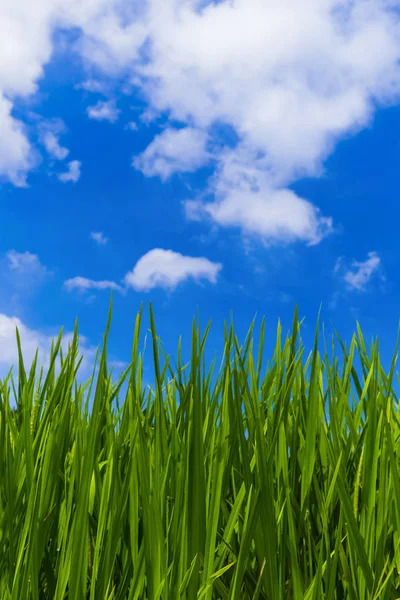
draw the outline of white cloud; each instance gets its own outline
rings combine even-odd
[[[74,160],[68,163],[68,171],[64,173],[58,175],[59,180],[64,183],[71,182],[76,183],[80,179],[81,173],[81,162],[77,160]]]
[[[201,7],[198,2],[171,0],[149,2],[149,61],[135,75],[135,82],[140,81],[150,101],[150,111],[169,114],[172,119],[190,125],[191,129],[211,132],[214,124],[229,124],[238,136],[240,145],[230,154],[242,174],[248,170],[249,159],[243,160],[243,148],[257,166],[253,174],[260,184],[255,191],[245,176],[222,193],[219,177],[211,179],[208,191],[214,197],[215,205],[197,213],[199,217],[206,215],[221,225],[235,225],[267,236],[267,241],[303,240],[317,242],[330,228],[331,222],[306,201],[292,194],[287,187],[300,177],[320,175],[325,159],[341,136],[362,128],[370,121],[376,105],[397,102],[400,95],[400,33],[398,15],[390,9],[399,5],[398,1],[389,3],[385,0],[345,3],[340,0],[308,0],[298,3],[287,0],[264,2],[260,0],[228,0]],[[148,175],[158,174],[165,179],[172,172],[192,170],[184,152],[172,152],[173,160],[164,159],[156,138],[136,163]],[[224,171],[226,156],[222,153],[219,172]],[[261,225],[254,222],[261,212]],[[246,209],[250,204],[252,217]]]
[[[196,282],[205,279],[215,284],[223,264],[214,263],[203,257],[196,257],[186,256],[170,250],[155,248],[140,258],[137,262],[133,270],[127,273],[123,281],[124,287],[113,281],[104,280],[98,281],[79,276],[64,281],[64,287],[69,291],[77,290],[81,292],[86,292],[90,290],[114,290],[124,294],[127,288],[132,288],[138,291],[148,291],[157,287],[173,290],[179,284],[192,277]]]
[[[133,120],[126,125],[126,129],[127,129],[131,131],[138,131],[138,125]]]
[[[240,139],[235,158],[242,174],[248,169],[248,160],[243,158],[243,147],[249,156],[258,157],[256,178],[259,183],[254,197],[245,176],[237,181],[238,189],[232,186],[222,192],[218,176],[211,181],[208,192],[214,196],[215,206],[197,212],[202,219],[205,215],[223,225],[249,228],[247,213],[239,204],[250,202],[254,213],[262,200],[269,207],[261,212],[265,224],[269,210],[275,215],[281,198],[287,203],[289,186],[300,177],[320,175],[324,161],[340,138],[366,126],[370,122],[377,105],[397,104],[400,96],[400,51],[399,0],[366,0],[354,2],[339,0],[306,0],[297,3],[290,0],[228,0],[204,3],[199,0],[145,0],[127,3],[119,0],[44,0],[31,4],[25,0],[2,0],[0,10],[0,176],[22,186],[35,160],[30,143],[22,125],[12,114],[14,98],[34,93],[46,63],[50,60],[55,29],[80,31],[74,46],[88,67],[101,70],[110,79],[129,75],[133,85],[140,86],[148,102],[147,115],[165,114],[191,130],[212,133],[216,124],[229,124]],[[290,195],[290,206],[301,218],[301,227],[290,214],[282,228],[283,212],[267,230],[268,241],[300,239],[316,242],[329,227],[315,208],[300,198]],[[165,178],[171,173],[195,169],[197,159],[202,166],[203,146],[189,157],[164,148],[157,155],[157,138],[142,155],[143,170],[151,175],[158,173]],[[89,107],[93,117],[115,120],[115,105],[107,103]],[[217,172],[224,172],[226,158],[213,155],[222,162]]]
[[[15,186],[22,187],[26,186],[26,174],[35,165],[35,158],[29,143],[25,134],[23,124],[11,116],[12,103],[2,96],[0,86],[0,179],[7,179],[12,182]]]
[[[83,82],[75,86],[77,90],[78,89],[82,89],[88,92],[93,93],[97,93],[102,94],[104,91],[104,86],[102,82],[95,80],[90,79]]]
[[[347,284],[349,289],[361,291],[364,291],[371,278],[378,272],[381,266],[381,260],[376,252],[369,252],[366,260],[361,262],[353,261],[352,265],[352,269],[348,270],[344,275],[344,279]]]
[[[61,146],[59,139],[62,134],[67,130],[64,122],[61,118],[41,119],[39,115],[34,115],[38,121],[39,137],[40,141],[49,155],[57,160],[64,160],[69,153],[69,149]]]
[[[9,250],[6,255],[8,263],[10,269],[24,274],[31,273],[43,273],[47,272],[46,267],[41,264],[39,257],[35,254],[28,252],[18,252],[15,250]]]
[[[321,219],[317,210],[312,204],[304,200],[288,189],[275,190],[267,187],[256,192],[251,190],[233,190],[229,195],[219,202],[214,202],[202,205],[194,201],[186,203],[186,209],[189,217],[205,214],[209,215],[216,223],[222,226],[241,227],[245,233],[256,234],[263,238],[266,243],[291,242],[302,240],[306,241],[311,245],[317,244],[331,228],[331,219]]]
[[[156,108],[162,111],[171,111],[173,117],[184,122],[190,118],[200,126],[207,127],[218,121],[230,123],[254,149],[269,153],[271,165],[291,176],[300,170],[315,171],[336,137],[354,126],[365,124],[373,108],[372,99],[392,97],[399,89],[399,68],[397,64],[400,42],[396,14],[389,12],[387,1],[353,3],[348,6],[337,0],[308,0],[300,3],[284,0],[266,3],[259,0],[241,0],[218,2],[197,12],[192,2],[165,1],[162,9],[159,2],[152,2],[151,25],[152,38],[151,61],[142,71],[151,79],[145,85]]]
[[[29,295],[35,292],[46,280],[52,276],[52,272],[45,266],[41,262],[38,256],[30,252],[19,252],[13,249],[7,252],[4,258],[0,260],[0,289],[3,290],[3,296],[6,289],[7,291],[7,300],[13,304],[19,304],[22,299],[26,299]]]
[[[179,253],[169,250],[155,248],[140,258],[132,271],[125,276],[125,284],[130,287],[138,291],[148,291],[157,287],[173,289],[179,284],[192,277],[195,281],[205,279],[215,284],[222,266],[220,263],[214,263],[205,258],[185,256]]]
[[[123,290],[118,284],[112,281],[97,281],[82,277],[78,276],[73,278],[69,279],[64,282],[64,285],[68,291],[77,290],[82,291],[86,291],[94,289],[97,290],[103,290],[107,289],[119,291]]]
[[[263,169],[263,160],[253,156],[249,157],[238,148],[221,155],[219,167],[210,182],[209,190],[213,195],[215,201],[206,203],[198,200],[184,202],[187,217],[191,220],[199,220],[205,217],[210,218],[219,226],[240,227],[245,233],[258,235],[267,243],[305,241],[311,245],[317,243],[332,230],[332,220],[321,216],[317,208],[287,188],[274,187],[269,176]]]
[[[147,31],[142,22],[132,22],[132,10],[121,0],[39,0],[31,4],[26,0],[1,0],[0,6],[0,179],[6,179],[19,186],[25,186],[27,174],[38,162],[37,154],[29,139],[29,135],[21,121],[12,114],[15,100],[21,98],[28,98],[38,90],[38,83],[43,76],[45,65],[50,61],[57,38],[54,34],[60,28],[67,32],[72,30],[81,34],[73,43],[73,50],[79,51],[89,67],[93,62],[105,71],[114,74],[135,57],[147,35]],[[71,43],[66,42],[65,51],[71,51]]]
[[[90,238],[95,241],[98,245],[106,245],[108,242],[108,238],[104,236],[103,232],[91,232],[90,234]]]
[[[0,313],[0,378],[6,376],[10,368],[13,367],[13,373],[17,374],[18,364],[18,350],[16,340],[16,328],[18,328],[20,337],[25,368],[29,370],[37,350],[39,367],[43,366],[45,368],[49,366],[52,341],[58,338],[59,331],[55,330],[50,333],[31,328],[18,317]],[[84,380],[92,375],[97,349],[85,336],[79,334],[79,353],[82,357],[80,369],[80,377]],[[65,331],[62,338],[61,347],[65,356],[73,340],[73,332]],[[110,364],[116,371],[126,370],[128,363],[111,357]]]
[[[36,351],[38,351],[39,365],[48,365],[49,363],[51,346],[52,340],[58,336],[58,332],[53,335],[48,335],[40,331],[30,328],[17,317],[0,313],[0,371],[4,374],[11,366],[18,367],[18,353],[16,339],[16,328],[18,328],[20,336],[25,366],[29,367],[34,358]],[[84,336],[80,336],[80,349],[83,355],[83,368],[88,366],[95,356],[95,348],[89,344],[87,340]],[[72,342],[73,336],[72,332],[66,332],[63,337],[62,347],[65,352],[68,348],[68,345]]]
[[[101,121],[104,120],[112,123],[117,122],[120,111],[117,109],[114,101],[98,101],[95,105],[88,107],[87,112],[89,118]]]
[[[184,172],[192,172],[197,170],[210,161],[211,157],[210,153],[206,150],[207,138],[207,134],[200,130],[188,127],[179,130],[170,128],[157,135],[144,152],[133,160],[133,166],[137,169],[141,170],[146,176],[158,176],[163,180],[168,179],[173,173]]]
[[[59,139],[56,134],[51,131],[46,131],[43,135],[42,141],[45,148],[48,153],[54,158],[58,160],[64,160],[68,156],[69,152],[67,148],[60,146]]]

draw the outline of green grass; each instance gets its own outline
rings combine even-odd
[[[37,361],[27,370],[21,352],[16,382],[10,376],[0,383],[0,599],[104,600],[177,599],[359,600],[400,598],[400,428],[397,399],[394,391],[395,359],[388,373],[381,366],[377,342],[367,348],[359,328],[347,350],[337,337],[330,353],[318,351],[321,345],[316,334],[314,349],[308,356],[299,337],[300,325],[295,314],[292,332],[284,341],[278,325],[275,351],[267,364],[263,364],[264,326],[259,334],[260,346],[254,349],[252,328],[241,346],[231,326],[224,329],[224,354],[219,371],[207,370],[204,352],[208,328],[203,334],[194,322],[190,363],[183,366],[180,347],[174,360],[165,355],[156,334],[151,312],[155,391],[143,386],[143,356],[139,348],[141,314],[136,318],[131,367],[115,382],[107,367],[107,333],[93,378],[84,386],[77,376],[79,357],[77,330],[67,354],[61,352],[61,337],[54,344],[48,371],[38,369]]]

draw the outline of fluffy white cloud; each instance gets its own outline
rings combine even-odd
[[[64,183],[71,182],[76,183],[80,179],[81,173],[81,162],[77,160],[74,160],[68,163],[68,171],[65,172],[58,175],[59,180]]]
[[[223,194],[218,176],[210,181],[209,192],[215,195],[215,206],[199,212],[223,225],[233,224],[249,230],[247,213],[239,204],[249,202],[258,215],[263,198],[262,222],[266,224],[272,211],[276,227],[259,228],[268,241],[299,239],[315,241],[329,230],[328,223],[316,209],[297,196],[290,196],[290,207],[301,219],[301,227],[290,214],[284,226],[285,210],[277,217],[281,200],[285,208],[289,201],[288,188],[298,177],[318,175],[325,159],[339,138],[369,124],[377,105],[398,103],[400,95],[400,49],[399,0],[361,0],[354,2],[339,0],[306,0],[297,3],[290,0],[223,0],[205,3],[201,0],[88,0],[41,0],[32,5],[25,0],[2,0],[0,11],[0,176],[24,186],[26,174],[34,162],[32,150],[21,123],[11,115],[13,98],[33,93],[51,55],[54,31],[60,27],[81,32],[73,45],[89,67],[94,65],[110,78],[128,75],[134,85],[140,86],[148,101],[147,115],[166,114],[191,130],[206,132],[212,138],[215,125],[226,124],[233,128],[240,142],[231,155],[243,174],[248,168],[248,159],[243,154],[257,158],[257,190],[243,194],[243,185],[253,191],[245,176],[238,181],[238,189],[229,188]],[[158,173],[165,178],[174,171],[192,170],[205,162],[204,145],[191,146],[190,156],[171,150],[162,136],[154,141],[138,160],[138,166],[151,175]],[[93,118],[116,120],[115,105],[105,102],[89,108]],[[225,169],[225,155],[213,155],[222,162],[219,172]]]
[[[18,363],[18,355],[16,339],[16,328],[18,328],[21,340],[24,360],[26,367],[29,367],[37,350],[40,365],[48,365],[52,340],[59,334],[49,335],[40,331],[30,328],[17,317],[0,313],[0,372],[4,375],[11,366],[17,367]],[[89,344],[87,340],[84,336],[80,336],[80,349],[83,355],[83,368],[90,365],[90,361],[94,360],[95,354],[95,348]],[[73,339],[73,334],[67,331],[63,337],[62,347],[65,352]]]
[[[214,263],[203,257],[197,257],[185,256],[171,250],[155,248],[140,258],[133,269],[126,274],[121,285],[113,281],[103,280],[94,280],[79,276],[64,281],[64,287],[69,291],[77,290],[81,292],[86,292],[90,290],[114,290],[124,294],[127,288],[132,288],[138,291],[148,291],[157,287],[173,290],[179,284],[188,279],[192,278],[197,282],[205,279],[215,284],[223,264]]]
[[[195,281],[205,279],[215,284],[222,266],[220,263],[214,263],[203,257],[195,257],[185,256],[179,253],[169,250],[155,248],[140,258],[132,271],[125,276],[125,283],[127,287],[130,287],[138,291],[148,291],[157,287],[173,289],[179,284],[192,277]]]
[[[90,234],[90,238],[95,241],[98,245],[106,245],[108,242],[108,238],[102,233],[104,232],[91,232]]]
[[[12,103],[7,99],[2,96],[0,86],[0,179],[9,179],[15,186],[24,187],[26,184],[26,175],[30,168],[34,166],[35,162],[35,158],[25,134],[23,124],[11,116]]]
[[[379,270],[381,266],[381,260],[376,252],[369,252],[366,260],[361,262],[353,261],[351,267],[344,275],[344,279],[347,284],[349,289],[363,291],[371,279]],[[337,271],[339,267],[339,263],[337,263],[335,270]]]
[[[38,160],[22,123],[12,115],[14,99],[21,97],[25,98],[37,92],[38,83],[43,74],[45,65],[50,61],[54,47],[55,33],[57,29],[80,31],[81,36],[75,44],[75,50],[79,51],[86,61],[99,65],[103,70],[115,73],[125,63],[134,59],[146,36],[143,22],[132,22],[130,11],[122,0],[41,0],[31,3],[26,0],[1,0],[0,6],[0,179],[7,179],[17,186],[25,186],[27,174],[36,164]]]
[[[267,243],[306,241],[309,245],[317,243],[332,230],[332,220],[321,216],[317,208],[288,189],[284,188],[274,187],[270,177],[263,169],[263,161],[254,156],[246,156],[246,152],[236,149],[225,153],[221,157],[219,166],[211,180],[209,192],[213,194],[214,201],[206,203],[198,200],[184,202],[187,217],[192,220],[198,220],[205,217],[210,218],[220,226],[241,227],[245,233],[258,235]]]
[[[112,290],[121,291],[121,286],[114,282],[105,280],[101,281],[97,281],[82,277],[76,275],[76,277],[69,279],[64,282],[64,285],[68,291],[77,290],[82,291],[86,291],[94,289],[97,290],[103,290],[108,289]]]
[[[197,170],[211,160],[211,154],[206,150],[207,138],[207,134],[200,130],[188,127],[179,130],[168,128],[158,135],[154,139],[144,152],[133,160],[133,166],[137,169],[141,170],[146,176],[153,176],[157,175],[163,180],[168,179],[173,173],[184,172],[192,172]]]
[[[339,0],[307,0],[298,4],[288,0],[276,0],[267,3],[260,0],[236,0],[210,4],[201,10],[196,10],[193,2],[167,0],[161,9],[160,2],[152,2],[151,25],[152,38],[151,61],[142,70],[150,79],[146,86],[154,105],[161,111],[171,111],[173,117],[184,122],[190,118],[205,128],[219,121],[231,124],[243,139],[257,150],[268,153],[271,167],[282,168],[287,176],[297,175],[298,170],[315,171],[337,136],[355,126],[361,126],[370,118],[374,99],[391,99],[399,90],[399,32],[397,15],[389,10],[389,3],[383,0],[358,2],[348,5]]]
[[[36,3],[35,7],[21,0],[3,0],[0,4],[0,37],[2,41],[0,49],[0,177],[8,179],[16,185],[22,186],[26,184],[26,173],[35,165],[35,158],[22,123],[12,116],[13,100],[16,96],[28,96],[36,90],[36,83],[43,72],[43,66],[49,59],[51,54],[50,23],[50,16],[52,9],[47,1]]]
[[[116,107],[115,102],[111,101],[98,101],[95,105],[88,107],[87,111],[89,118],[101,121],[105,120],[111,123],[117,122],[120,111]]]
[[[221,191],[221,182],[218,176],[210,181],[209,193],[215,195],[215,206],[208,206],[196,216],[207,215],[221,225],[234,225],[257,232],[269,242],[297,239],[315,242],[330,230],[331,222],[307,202],[288,191],[287,187],[299,177],[320,174],[324,160],[340,137],[364,126],[369,122],[377,104],[398,102],[400,90],[400,33],[397,9],[400,3],[381,0],[346,3],[341,0],[308,0],[296,4],[289,0],[234,0],[203,4],[191,1],[168,0],[149,2],[149,61],[138,71],[153,111],[168,113],[173,119],[204,131],[219,123],[231,125],[239,138],[239,145],[230,155],[244,176],[235,178],[237,185]],[[173,171],[189,170],[185,153],[177,153],[164,170],[164,162],[143,162],[149,176],[158,171],[164,177]],[[247,178],[249,159],[242,154],[252,157],[256,189]],[[225,171],[226,153],[222,153],[220,171]],[[152,160],[155,141],[147,148]],[[203,148],[199,148],[200,163]]]
[[[53,340],[57,339],[59,331],[47,333],[31,328],[18,317],[0,313],[0,378],[6,376],[10,368],[13,367],[13,373],[17,375],[18,363],[18,352],[16,340],[16,327],[18,329],[21,340],[23,357],[26,370],[30,367],[37,351],[39,367],[49,367],[51,346]],[[80,375],[84,380],[92,375],[97,348],[91,344],[85,336],[79,335],[79,351],[82,358],[80,369]],[[65,355],[73,339],[73,332],[65,331],[62,338],[61,347]],[[127,369],[128,363],[111,357],[110,366],[119,371]]]
[[[247,233],[260,235],[266,243],[287,242],[305,240],[311,245],[317,244],[331,228],[331,219],[322,219],[314,206],[287,189],[275,190],[267,187],[258,191],[246,190],[234,190],[219,202],[215,202],[202,205],[195,201],[186,203],[186,209],[188,217],[194,216],[196,219],[206,213],[219,225],[226,226],[240,227]]]

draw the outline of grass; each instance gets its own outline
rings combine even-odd
[[[165,355],[157,337],[151,311],[155,390],[146,389],[142,380],[143,355],[139,351],[141,314],[137,315],[130,368],[114,383],[107,366],[107,332],[94,375],[85,386],[78,379],[79,356],[77,331],[67,354],[61,352],[61,336],[54,344],[48,371],[39,370],[36,359],[28,371],[24,365],[21,346],[17,382],[10,376],[0,383],[0,599],[134,600],[145,599],[314,600],[393,600],[400,597],[400,428],[397,399],[393,388],[395,358],[388,373],[381,367],[377,342],[367,348],[359,327],[348,349],[336,337],[331,354],[319,351],[318,326],[313,350],[307,357],[299,336],[300,326],[296,313],[291,334],[284,341],[278,325],[275,351],[268,364],[263,366],[264,325],[260,326],[260,347],[253,348],[253,324],[244,343],[240,346],[232,326],[224,328],[224,354],[218,373],[205,367],[204,350],[208,329],[203,333],[193,324],[191,360],[184,366],[179,347],[175,362]]]

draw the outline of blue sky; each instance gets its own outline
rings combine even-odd
[[[114,312],[110,351],[118,367],[128,360],[134,321],[141,302],[153,302],[159,333],[167,349],[174,353],[179,334],[189,343],[192,318],[198,308],[203,325],[212,317],[209,352],[220,349],[223,323],[233,312],[239,335],[243,337],[254,315],[266,316],[268,343],[272,344],[278,317],[288,331],[296,303],[305,318],[304,338],[310,345],[320,304],[328,332],[331,320],[344,339],[349,340],[358,318],[368,339],[379,334],[384,360],[389,361],[397,332],[400,294],[398,224],[400,101],[400,27],[397,2],[359,0],[351,5],[334,0],[308,0],[295,6],[289,0],[266,3],[256,0],[208,3],[191,0],[144,0],[125,3],[114,0],[40,0],[34,10],[26,0],[5,0],[0,9],[0,34],[5,41],[0,50],[0,369],[3,373],[15,360],[14,325],[19,325],[29,360],[37,346],[45,359],[52,336],[64,325],[68,337],[77,315],[89,362],[104,330],[110,294],[113,290]]]

